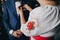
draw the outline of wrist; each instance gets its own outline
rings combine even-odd
[[[14,31],[12,29],[11,31],[10,29],[9,34],[12,35]]]
[[[23,11],[19,11],[20,15],[23,15]]]

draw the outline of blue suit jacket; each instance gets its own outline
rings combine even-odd
[[[10,34],[9,36],[9,32],[11,29],[15,30],[20,29],[20,21],[18,16],[17,15],[14,3],[14,0],[7,0],[4,4],[4,13],[3,17],[4,25],[8,34],[10,40],[27,40],[27,39],[23,34],[22,37],[18,38],[18,39],[14,37],[13,38]]]
[[[4,19],[4,24],[6,29],[7,29],[7,32],[9,32],[9,30],[13,29],[14,30],[18,29],[16,27],[18,27],[17,25],[21,25],[19,23],[20,20],[18,18],[16,11],[15,9],[14,1],[13,0],[7,0],[4,5],[4,16],[3,19]],[[20,26],[19,27],[20,27]]]

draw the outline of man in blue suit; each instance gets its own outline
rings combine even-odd
[[[20,32],[22,31],[19,31],[21,25],[20,24],[20,20],[18,15],[17,14],[15,7],[14,0],[7,0],[4,4],[4,17],[3,15],[4,25],[5,26],[8,36],[9,34],[9,39],[12,40],[27,40],[29,39]],[[27,21],[28,17],[28,15],[30,14],[24,14]],[[26,2],[27,2],[29,1],[24,0],[25,1],[22,1],[23,6]],[[25,10],[24,11],[26,13],[30,13]],[[24,2],[25,2],[25,3],[24,4]],[[29,3],[29,4],[30,4],[31,3]]]
[[[5,27],[10,40],[25,40],[29,39],[25,37],[19,30],[19,32],[16,30],[20,29],[20,21],[18,16],[17,15],[14,3],[14,0],[7,0],[4,4],[4,17],[3,15],[4,25]],[[12,33],[13,31],[13,35]],[[14,35],[15,35],[15,36],[14,37]],[[20,36],[21,35],[23,36]]]

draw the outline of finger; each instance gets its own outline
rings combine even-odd
[[[18,38],[21,36],[18,35],[14,37]]]
[[[24,6],[25,7],[27,4],[24,5]]]
[[[12,35],[17,38],[17,34]]]
[[[22,7],[27,8],[29,6],[26,4]]]
[[[15,32],[14,37],[18,38],[22,35],[19,35],[16,33]]]
[[[17,33],[21,33],[21,31],[19,30],[17,30]]]
[[[22,35],[23,34],[18,34],[18,32],[16,37],[21,37]]]
[[[21,30],[16,30],[19,31]]]
[[[21,36],[21,35],[17,35],[16,38],[22,37]]]
[[[17,31],[17,35],[22,35],[21,31]]]
[[[18,8],[22,10],[22,7],[21,6]]]

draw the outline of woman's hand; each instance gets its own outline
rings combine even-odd
[[[20,7],[20,6],[16,8],[17,13],[18,12],[22,12],[22,10],[23,12],[22,7]]]
[[[30,10],[31,12],[32,8],[26,4],[23,6],[23,7],[27,9],[29,12]]]
[[[20,2],[15,2],[16,8],[17,13],[21,13],[22,11],[22,7]]]

